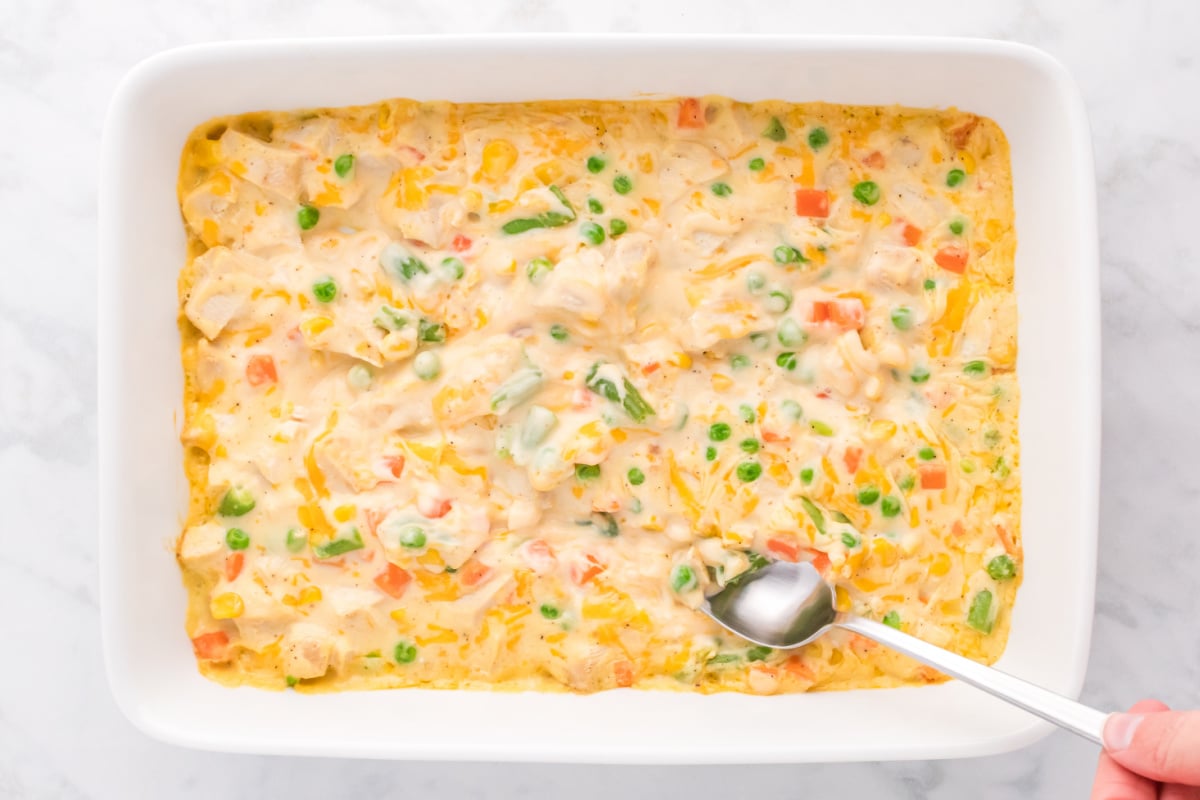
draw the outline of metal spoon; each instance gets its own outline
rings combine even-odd
[[[933,645],[881,623],[851,614],[836,612],[834,605],[834,591],[812,564],[779,561],[749,574],[706,599],[700,609],[725,628],[754,643],[778,649],[792,649],[807,644],[837,626],[876,641],[1026,710],[1098,744],[1102,744],[1102,729],[1108,715],[1055,693]]]

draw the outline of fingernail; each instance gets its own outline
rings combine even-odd
[[[1103,736],[1105,749],[1111,752],[1117,752],[1127,749],[1132,743],[1136,731],[1145,716],[1141,714],[1135,714],[1115,713],[1110,716],[1103,729]]]

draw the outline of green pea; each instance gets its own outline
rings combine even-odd
[[[901,508],[901,503],[899,499],[891,495],[882,497],[880,509],[882,516],[886,518],[893,518],[900,514]]]
[[[975,472],[975,463],[969,459],[965,459],[961,461],[960,465],[963,472],[969,474]]]
[[[612,184],[613,188],[618,194],[625,195],[632,191],[633,185],[632,179],[625,175],[619,175],[614,178]]]
[[[713,441],[724,441],[730,438],[732,431],[731,426],[723,422],[719,422],[711,425],[708,432],[709,438]]]
[[[964,374],[974,377],[980,377],[986,375],[989,370],[988,365],[983,361],[979,360],[975,360],[966,363],[963,368]]]
[[[409,664],[416,660],[418,651],[416,646],[404,641],[397,643],[394,649],[393,655],[396,662],[402,664]]]
[[[334,168],[336,175],[340,178],[345,178],[353,168],[355,163],[355,157],[351,154],[342,154],[334,161]]]
[[[762,136],[772,141],[779,142],[786,140],[787,136],[787,132],[781,121],[776,117],[772,117],[766,128],[762,131]]]
[[[548,258],[540,256],[532,259],[528,262],[526,269],[526,274],[529,281],[535,285],[540,284],[544,279],[554,268],[554,263]]]
[[[881,493],[878,487],[872,486],[866,486],[859,490],[857,494],[857,500],[860,505],[867,506],[871,505],[879,499]]]
[[[721,182],[717,182],[711,185],[711,190],[713,194],[719,197],[726,197],[732,194],[732,188],[727,183]]]
[[[760,444],[758,440],[754,438],[749,438],[742,440],[739,444],[739,448],[746,453],[753,454],[758,452],[760,448]]]
[[[427,535],[421,527],[414,525],[408,525],[403,528],[399,534],[398,541],[403,547],[411,549],[418,549],[425,546],[427,542]]]
[[[327,303],[331,302],[336,298],[338,291],[336,284],[331,277],[325,276],[312,285],[312,292],[316,300],[323,303]]]
[[[806,261],[802,253],[796,248],[789,245],[780,245],[775,248],[773,252],[773,256],[776,263],[781,264],[800,263]]]
[[[918,452],[918,457],[922,460],[930,461],[936,458],[936,451],[931,447],[926,446],[921,448]]]
[[[622,219],[617,218],[610,221],[610,235],[614,239],[628,231],[628,224]]]
[[[900,616],[898,612],[894,610],[891,610],[886,613],[882,619],[883,624],[887,625],[897,630],[900,630],[902,625]]]
[[[765,288],[766,282],[766,278],[761,273],[755,272],[747,272],[746,279],[747,290],[752,294],[756,294],[760,292]]]
[[[762,465],[755,461],[745,461],[738,464],[736,471],[736,476],[743,482],[752,482],[758,479],[762,473]]]
[[[586,167],[589,172],[593,174],[597,174],[605,169],[606,161],[602,156],[594,155],[588,158],[586,162]]]
[[[575,472],[576,478],[582,481],[593,480],[599,478],[601,474],[601,468],[599,465],[575,464]]]
[[[730,364],[733,369],[742,369],[751,366],[752,361],[748,356],[741,354],[734,354],[730,356]]]
[[[919,366],[914,368],[910,374],[910,380],[914,383],[920,384],[929,380],[931,376],[930,371],[925,367]]]
[[[287,550],[292,553],[297,553],[303,550],[307,546],[308,540],[307,533],[291,527],[287,532],[285,538],[285,545]]]
[[[949,224],[949,230],[955,235],[960,235],[963,233],[965,226],[963,220],[959,219],[954,219]]]
[[[465,266],[461,259],[451,256],[443,259],[440,263],[439,269],[442,275],[446,280],[453,281],[461,280],[465,273]]]
[[[555,340],[561,342],[566,341],[569,337],[569,330],[563,325],[556,323],[549,328],[549,335]]]
[[[791,307],[793,296],[792,292],[785,287],[778,287],[769,291],[767,299],[764,304],[767,310],[772,313],[784,313]]]
[[[984,589],[977,593],[971,603],[968,614],[967,623],[970,627],[984,634],[990,634],[993,628],[995,616],[992,612],[993,596],[990,590]]]
[[[593,245],[601,245],[605,240],[605,232],[603,227],[596,223],[590,221],[582,224],[580,228],[581,234],[586,241]]]
[[[218,507],[218,513],[223,516],[242,516],[255,508],[255,500],[249,491],[241,487],[230,487],[223,496]]]
[[[989,561],[986,567],[986,571],[991,578],[998,581],[1008,580],[1016,576],[1016,565],[1012,558],[1005,554],[1001,554],[996,556]]]
[[[288,688],[292,688],[296,686],[299,681],[295,676],[289,675],[285,675],[285,681]]]
[[[923,284],[924,290],[931,291],[936,289],[936,281],[932,279],[926,279]]]
[[[241,529],[235,527],[227,530],[225,539],[227,547],[231,550],[236,551],[244,550],[250,545],[250,539],[248,534]]]
[[[815,474],[813,468],[803,468],[800,472],[801,481],[805,484],[811,484]]]
[[[1001,479],[1006,479],[1011,473],[1010,469],[1006,463],[1004,457],[1000,455],[993,464],[992,470],[995,475]]]
[[[590,212],[594,214],[602,214],[604,211],[604,206],[600,201],[594,198],[588,198],[587,205]]]
[[[301,206],[297,212],[297,220],[299,227],[303,230],[309,230],[316,226],[320,217],[320,211],[316,207],[306,204]]]
[[[798,421],[803,415],[803,410],[799,403],[790,399],[785,399],[780,404],[781,411],[792,421]]]
[[[559,618],[562,612],[556,606],[549,604],[541,604],[539,611],[544,618],[548,620],[554,620]]]
[[[897,483],[899,488],[904,491],[910,491],[915,485],[915,475],[909,474],[901,478],[901,480]]]
[[[808,135],[807,140],[809,145],[814,151],[820,149],[829,142],[829,137],[824,128],[819,127],[811,130]]]
[[[643,471],[636,467],[628,469],[627,478],[630,484],[634,486],[638,486],[644,483],[645,479],[645,475]]]
[[[756,421],[757,415],[753,407],[747,404],[741,404],[739,407],[739,415],[744,423],[752,423]]]
[[[810,423],[810,428],[816,433],[823,436],[832,436],[834,433],[833,429],[826,423],[816,420],[812,420]]]
[[[994,448],[999,444],[1001,435],[998,429],[990,428],[984,432],[984,443],[989,448]]]
[[[871,206],[875,204],[879,201],[881,195],[879,186],[874,181],[864,181],[855,185],[852,192],[855,199],[867,206]]]
[[[949,171],[946,176],[946,185],[949,187],[957,187],[966,179],[966,173],[961,169],[956,168]]]
[[[347,371],[347,381],[352,388],[361,391],[365,391],[369,389],[373,381],[373,373],[370,368],[362,364],[355,364]]]
[[[682,593],[696,588],[698,584],[697,578],[691,567],[685,564],[677,564],[672,568],[669,578],[670,585],[675,592]]]
[[[440,357],[435,353],[429,350],[418,353],[413,362],[413,368],[415,373],[421,380],[430,381],[435,379],[440,373],[441,366]]]
[[[752,171],[762,171],[765,167],[765,161],[761,157],[757,157],[750,160],[747,167]]]
[[[712,446],[708,446],[705,451],[705,459],[710,462],[715,460],[717,456],[717,449]]]
[[[779,354],[776,358],[776,364],[780,367],[790,372],[795,370],[798,365],[798,358],[795,352],[786,351]]]
[[[759,350],[767,350],[770,346],[770,338],[767,334],[759,332],[751,334],[749,338],[752,344]]]
[[[895,308],[891,312],[891,321],[895,328],[899,330],[909,330],[913,324],[913,312],[908,306],[900,306]]]
[[[840,538],[845,547],[849,549],[853,549],[859,545],[859,539],[854,535],[848,532],[843,532]]]
[[[746,654],[746,660],[749,662],[757,662],[766,660],[772,653],[773,649],[769,647],[760,645],[756,645],[747,649]]]

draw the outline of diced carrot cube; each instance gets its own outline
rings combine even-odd
[[[697,129],[705,127],[705,123],[704,110],[700,102],[697,98],[684,98],[680,103],[678,114],[677,123],[679,128]]]
[[[824,190],[800,188],[795,190],[795,206],[797,215],[804,217],[828,218],[830,202],[828,192]]]
[[[255,355],[250,358],[247,364],[245,372],[247,380],[252,386],[258,386],[267,383],[277,383],[276,367],[271,355]]]
[[[232,582],[240,575],[244,565],[244,552],[235,552],[226,557],[224,568],[226,580]]]
[[[858,471],[863,453],[862,448],[854,446],[848,446],[845,451],[844,456],[844,462],[849,473],[853,474]]]
[[[633,664],[627,660],[620,660],[613,663],[613,671],[617,686],[622,687],[628,687],[632,685],[633,681]]]
[[[394,598],[400,598],[404,593],[412,578],[409,572],[394,564],[389,563],[386,570],[375,577],[374,582],[381,591]]]
[[[909,223],[905,223],[903,227],[902,234],[904,242],[911,247],[916,246],[920,242],[923,232],[921,229]]]
[[[773,537],[768,540],[767,545],[767,550],[781,560],[792,562],[799,562],[801,549],[797,541],[790,537]]]
[[[466,587],[475,586],[481,582],[491,573],[491,569],[482,563],[473,560],[468,562],[461,567],[459,574],[461,581]]]
[[[968,253],[966,249],[959,246],[951,245],[939,249],[935,255],[935,261],[939,266],[948,271],[960,274],[964,272],[966,268],[968,259]]]
[[[918,470],[920,478],[920,484],[922,489],[944,489],[947,484],[947,473],[945,465],[935,464],[929,464],[927,465],[921,465]]]
[[[222,631],[217,631],[195,637],[191,640],[195,654],[199,658],[209,660],[222,660],[226,656],[229,643],[228,635]]]

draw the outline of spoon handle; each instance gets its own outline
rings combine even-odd
[[[878,622],[849,614],[842,614],[835,620],[834,625],[859,634],[891,648],[998,697],[1097,744],[1102,744],[1102,729],[1109,715],[1018,678],[933,645]]]

